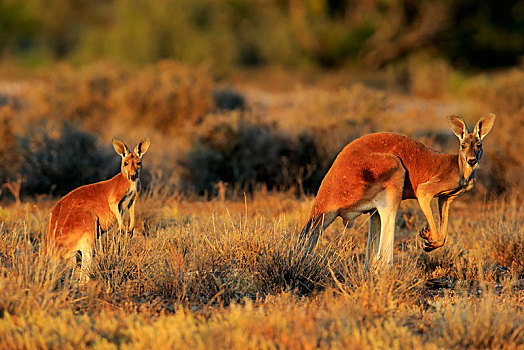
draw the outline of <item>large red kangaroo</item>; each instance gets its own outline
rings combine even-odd
[[[99,182],[79,187],[61,198],[52,211],[46,234],[46,249],[64,259],[74,258],[78,250],[83,254],[79,279],[83,284],[89,280],[89,270],[91,263],[95,239],[103,231],[108,231],[117,221],[120,232],[123,232],[123,216],[128,209],[130,214],[129,232],[134,230],[134,209],[139,188],[143,154],[149,149],[150,139],[146,138],[137,144],[133,152],[130,152],[125,144],[117,140],[113,140],[113,146],[116,152],[122,157],[121,172],[109,180]]]
[[[459,154],[444,154],[431,150],[421,143],[401,135],[390,133],[376,133],[363,136],[348,144],[339,154],[322,182],[312,208],[309,219],[300,234],[300,244],[308,254],[315,246],[319,236],[338,216],[342,217],[345,225],[351,227],[356,217],[364,213],[370,213],[370,221],[366,257],[366,265],[377,262],[390,265],[393,260],[393,248],[396,214],[401,201],[405,199],[417,199],[428,224],[419,234],[425,241],[424,250],[428,252],[442,246],[446,240],[449,208],[452,201],[456,196],[472,188],[475,181],[475,172],[482,154],[482,141],[492,128],[495,118],[495,114],[486,114],[479,119],[472,133],[469,133],[463,120],[455,116],[449,116],[448,120],[452,131],[460,140]],[[438,232],[429,201],[437,196],[440,216],[440,233]]]

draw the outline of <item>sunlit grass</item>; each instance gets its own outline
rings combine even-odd
[[[522,327],[523,268],[515,249],[500,249],[489,243],[506,239],[518,240],[524,213],[514,202],[498,201],[495,205],[504,211],[505,223],[500,222],[500,211],[488,209],[474,216],[455,210],[452,237],[443,248],[429,254],[423,252],[414,232],[401,228],[405,243],[396,245],[395,265],[391,270],[363,273],[366,225],[348,230],[337,224],[330,228],[309,260],[304,262],[296,257],[294,245],[311,198],[297,199],[290,195],[263,192],[239,201],[192,201],[158,191],[144,195],[144,204],[151,206],[140,212],[138,220],[142,228],[132,237],[118,235],[114,230],[103,236],[96,248],[91,280],[86,286],[75,286],[70,279],[70,266],[50,261],[40,251],[45,224],[40,222],[52,203],[21,207],[2,207],[4,213],[23,213],[32,225],[28,226],[15,215],[8,215],[1,228],[0,249],[0,348],[112,346],[150,347],[159,346],[202,348],[320,347],[399,348],[514,348],[524,345],[524,331]],[[160,216],[148,215],[153,211],[164,214]]]

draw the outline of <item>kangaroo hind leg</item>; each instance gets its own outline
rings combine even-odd
[[[372,214],[370,226],[370,235],[375,236],[378,229],[378,223],[380,223],[380,235],[378,239],[378,248],[372,248],[368,247],[368,256],[374,253],[373,259],[370,257],[371,262],[378,262],[382,265],[392,266],[393,260],[395,227],[396,215],[401,202],[405,178],[405,170],[401,162],[396,156],[386,154],[381,156],[383,164],[387,170],[383,173],[381,182],[383,189],[372,201],[377,210],[380,220]],[[376,240],[376,238],[370,237],[371,241]]]

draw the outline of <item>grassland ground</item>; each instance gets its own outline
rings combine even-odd
[[[6,104],[0,111],[0,183],[4,183],[0,207],[0,348],[275,348],[435,349],[524,348],[524,209],[522,204],[524,158],[522,154],[524,122],[524,73],[519,69],[467,78],[443,66],[410,67],[410,87],[388,90],[388,81],[375,83],[341,74],[299,76],[276,70],[249,72],[232,79],[233,88],[220,96],[238,104],[232,111],[218,108],[212,94],[220,89],[206,70],[165,61],[138,70],[102,63],[80,68],[61,66],[40,76],[13,83],[0,83],[0,96]],[[485,151],[474,190],[458,197],[451,206],[449,236],[444,247],[425,254],[418,233],[427,223],[416,201],[404,201],[397,216],[394,266],[391,270],[363,274],[369,216],[359,216],[354,227],[347,230],[338,219],[322,236],[318,247],[307,261],[300,260],[294,245],[314,199],[311,194],[337,153],[347,142],[369,132],[388,131],[403,133],[441,151],[456,152],[458,143],[445,122],[446,114],[461,114],[469,124],[488,111],[498,114],[496,124],[484,143]],[[113,137],[134,143],[146,135],[153,141],[144,161],[145,190],[137,201],[137,227],[133,236],[119,235],[114,227],[97,242],[90,282],[83,287],[70,283],[71,265],[47,259],[41,247],[50,212],[60,195],[77,186],[114,175],[117,169],[107,164],[117,156],[106,149]],[[259,172],[274,184],[270,190],[260,186]],[[60,127],[65,119],[76,127]]]
[[[524,344],[524,231],[524,210],[515,200],[479,201],[467,196],[457,200],[452,207],[449,239],[443,247],[429,254],[424,252],[417,234],[425,219],[415,202],[405,201],[398,215],[394,269],[376,274],[362,274],[367,232],[367,217],[361,216],[353,229],[346,229],[338,221],[324,233],[318,248],[307,263],[293,258],[293,246],[312,201],[311,197],[296,198],[293,193],[262,191],[236,200],[187,198],[158,189],[143,194],[138,203],[139,226],[133,237],[118,235],[114,229],[107,233],[97,246],[90,284],[80,287],[70,284],[67,267],[47,260],[42,254],[42,240],[53,199],[1,206],[0,348],[70,348],[74,347],[189,348],[397,348],[522,348]]]

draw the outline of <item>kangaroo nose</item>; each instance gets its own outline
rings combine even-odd
[[[470,159],[467,161],[470,166],[472,167],[476,165],[477,164],[477,160],[475,159]]]

